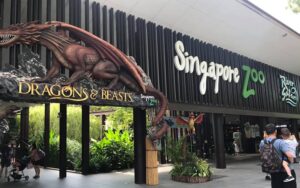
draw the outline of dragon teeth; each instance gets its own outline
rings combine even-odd
[[[14,38],[15,36],[14,35],[6,34],[4,35],[0,35],[0,43],[4,43]]]

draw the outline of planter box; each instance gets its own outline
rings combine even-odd
[[[198,177],[182,176],[172,176],[172,178],[171,176],[172,180],[180,182],[191,183],[202,183],[206,182],[210,180],[210,177]]]

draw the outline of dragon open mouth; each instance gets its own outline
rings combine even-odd
[[[6,43],[12,40],[17,36],[14,35],[6,34],[4,35],[0,35],[0,44]]]

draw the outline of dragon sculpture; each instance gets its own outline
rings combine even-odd
[[[188,133],[191,134],[195,134],[195,124],[201,124],[203,120],[203,115],[204,115],[203,113],[199,114],[196,118],[193,112],[192,112],[188,114],[190,115],[189,116],[187,120],[183,118],[178,116],[177,118],[176,116],[176,123],[178,124],[187,125],[188,127]]]
[[[23,24],[16,24],[0,30],[0,46],[6,47],[18,44],[32,45],[38,43],[52,51],[53,55],[52,62],[52,66],[47,73],[45,77],[35,80],[35,82],[48,82],[58,75],[62,66],[73,72],[69,79],[61,85],[70,85],[81,79],[86,75],[90,75],[93,79],[100,80],[107,80],[108,84],[107,85],[108,89],[116,89],[117,85],[122,84],[128,88],[135,92],[153,96],[159,100],[160,104],[160,109],[153,121],[153,125],[156,125],[162,118],[167,107],[167,98],[159,91],[149,84],[146,84],[143,79],[143,71],[127,56],[121,51],[109,43],[85,30],[67,23],[55,21],[47,22],[44,24],[40,24],[36,21]]]

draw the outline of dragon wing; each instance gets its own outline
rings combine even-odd
[[[121,51],[114,46],[102,39],[85,30],[80,28],[63,22],[55,21],[45,23],[54,26],[58,28],[67,30],[97,51],[101,59],[104,59],[109,60],[112,62],[120,69],[121,67],[124,68],[131,73],[134,78],[137,82],[142,91],[142,93],[146,93],[146,90],[145,85],[142,78],[142,74],[137,65],[131,62],[131,60]]]
[[[195,119],[195,124],[201,124],[203,122],[203,118],[204,114],[202,113],[198,115]]]
[[[183,118],[179,116],[177,117],[176,118],[176,123],[180,125],[187,125],[188,123],[188,121]]]

